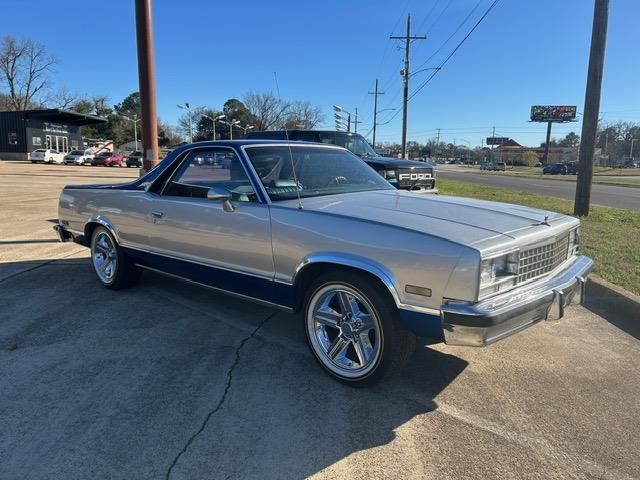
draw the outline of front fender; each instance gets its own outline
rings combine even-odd
[[[397,306],[401,305],[400,298],[398,294],[398,284],[392,272],[383,265],[372,259],[342,252],[335,252],[327,251],[325,252],[319,252],[307,255],[298,265],[295,270],[292,280],[294,285],[301,276],[302,272],[311,265],[320,264],[332,264],[337,266],[348,267],[361,270],[371,274],[378,278],[390,292]]]

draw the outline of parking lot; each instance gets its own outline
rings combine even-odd
[[[145,271],[139,286],[118,293],[103,288],[95,277],[85,248],[57,242],[52,226],[57,216],[57,197],[64,184],[109,182],[137,178],[138,169],[45,165],[0,161],[0,381],[0,479],[49,478],[413,478],[554,478],[599,479],[640,478],[640,318],[623,318],[592,301],[585,307],[571,307],[565,319],[541,324],[485,349],[420,344],[404,373],[370,389],[353,389],[331,380],[318,368],[306,347],[299,317],[227,297]]]

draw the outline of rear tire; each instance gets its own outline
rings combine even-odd
[[[91,238],[91,257],[95,272],[103,286],[115,290],[126,288],[134,285],[139,279],[141,274],[141,270],[133,265],[115,239],[109,230],[104,227],[100,226],[93,231]]]
[[[346,270],[339,270],[320,275],[309,287],[304,306],[304,327],[308,345],[319,364],[331,377],[349,385],[358,386],[370,385],[379,381],[385,376],[399,371],[406,363],[415,347],[415,337],[400,325],[397,307],[386,289],[366,275]]]

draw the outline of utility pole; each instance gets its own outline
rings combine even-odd
[[[593,160],[597,130],[606,42],[608,19],[609,0],[595,0],[589,63],[585,99],[577,180],[575,197],[574,214],[578,216],[586,216],[589,212],[592,178],[593,174]]]
[[[378,92],[378,79],[375,79],[375,92],[368,92],[369,95],[374,95],[374,105],[373,128],[373,137],[372,139],[373,147],[375,150],[376,138],[377,113],[377,106],[378,96],[384,94],[384,92]]]
[[[437,130],[436,150],[436,159],[439,159],[439,151],[440,133],[441,129],[439,127]]]
[[[158,163],[158,147],[156,101],[155,66],[153,48],[152,13],[152,0],[135,0],[135,8],[139,85],[141,105],[143,153],[143,170],[148,171]]]
[[[634,138],[631,139],[630,154],[630,160],[633,161],[633,149],[635,140],[638,140]]]
[[[495,146],[493,141],[492,140],[491,148],[491,152],[490,157],[491,155],[491,161],[495,160],[494,159],[494,146]],[[495,127],[496,126],[492,127],[492,137],[495,138]]]
[[[354,130],[356,134],[358,129],[358,124],[363,122],[359,121],[358,110],[356,106],[355,111]]]
[[[412,40],[422,40],[426,39],[426,36],[411,36],[411,18],[409,13],[407,16],[407,21],[406,36],[390,36],[390,39],[397,39],[405,41],[405,57],[404,68],[401,72],[403,76],[403,115],[402,138],[402,144],[401,157],[406,158],[407,119],[408,113],[408,95],[410,72],[410,46]]]
[[[545,145],[545,149],[542,162],[544,167],[545,165],[546,167],[548,161],[548,157],[550,146],[551,137],[552,121],[548,121],[547,124],[546,140]]]

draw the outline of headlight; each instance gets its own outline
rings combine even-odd
[[[517,280],[518,266],[518,252],[516,251],[510,253],[482,260],[480,268],[480,286],[479,297],[483,297],[515,285]]]
[[[381,176],[389,181],[396,181],[396,171],[394,170],[380,170],[379,173]]]

